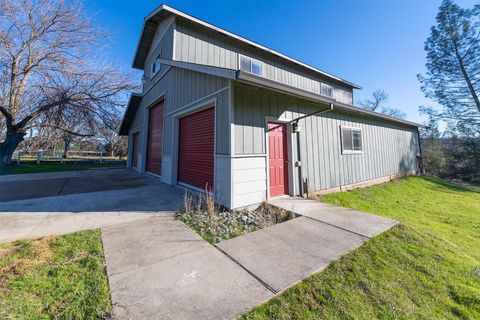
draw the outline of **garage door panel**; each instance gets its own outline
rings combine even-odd
[[[163,101],[158,104],[154,106],[149,109],[148,131],[147,146],[147,158],[146,171],[157,175],[161,175],[161,165],[163,150],[163,113],[164,105]]]
[[[198,188],[205,189],[207,185],[209,190],[213,190],[214,170],[214,108],[210,108],[193,114],[180,119],[179,140],[179,164],[178,181]]]

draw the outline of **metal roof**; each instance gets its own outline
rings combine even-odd
[[[239,41],[286,60],[304,68],[308,69],[322,75],[357,89],[361,89],[361,86],[323,71],[264,46],[223,29],[168,6],[163,4],[144,18],[144,22],[137,46],[132,65],[133,68],[142,69],[144,68],[144,63],[147,56],[150,45],[154,37],[157,24],[169,14],[176,15],[207,28]]]
[[[130,96],[125,113],[119,128],[118,131],[119,135],[124,136],[128,135],[131,124],[132,123],[142,98],[142,94],[138,93],[132,93]]]

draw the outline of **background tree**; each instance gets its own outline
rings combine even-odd
[[[372,98],[360,101],[358,103],[362,108],[373,111],[377,112],[393,117],[402,119],[406,118],[406,114],[398,108],[388,106],[384,105],[388,102],[388,94],[383,90],[377,90],[372,93]]]
[[[427,53],[427,71],[425,75],[418,75],[425,96],[439,103],[441,107],[436,109],[431,107],[420,106],[420,113],[429,116],[429,128],[422,133],[423,154],[427,172],[445,178],[465,181],[480,185],[480,128],[480,4],[471,9],[461,8],[450,0],[443,0],[436,18],[436,25],[431,28],[431,33],[425,43],[425,49]],[[445,130],[441,134],[437,128],[440,121],[446,126]]]
[[[95,128],[118,114],[125,101],[125,91],[133,88],[131,76],[123,73],[108,65],[99,65],[99,58],[95,53],[102,49],[106,39],[106,33],[90,20],[79,2],[62,0],[0,0],[0,111],[4,125],[3,142],[0,143],[0,167],[10,163],[12,154],[24,138],[27,130],[35,120],[41,119],[41,124],[78,135],[77,129],[81,128],[80,134],[86,134],[87,129]],[[75,131],[71,131],[66,125],[72,121],[72,114],[76,122]]]
[[[421,89],[427,97],[436,101],[443,107],[439,110],[426,107],[420,107],[421,111],[434,118],[443,120],[455,126],[455,130],[462,135],[480,135],[480,102],[479,98],[480,90],[480,5],[476,5],[473,9],[463,9],[450,0],[443,0],[436,18],[436,25],[431,28],[431,33],[425,44],[425,49],[427,53],[426,75],[419,75],[418,78],[422,85]]]
[[[122,156],[126,153],[127,145],[127,141],[126,137],[122,137],[118,135],[118,129],[121,123],[122,119],[120,116],[110,120],[110,121],[103,126],[100,126],[97,130],[97,137],[101,144],[105,146],[105,151],[109,153],[111,157],[118,156]]]

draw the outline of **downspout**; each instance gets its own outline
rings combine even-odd
[[[304,193],[304,185],[302,169],[300,139],[299,120],[305,119],[306,118],[312,116],[329,112],[333,110],[334,108],[334,104],[330,102],[330,107],[327,109],[322,110],[311,113],[297,118],[290,121],[289,124],[292,124],[293,128],[293,130],[296,134],[297,146],[297,157],[298,161],[294,164],[299,168],[299,186],[300,196],[305,198]]]

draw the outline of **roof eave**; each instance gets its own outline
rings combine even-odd
[[[128,135],[131,123],[130,122],[135,115],[137,109],[140,103],[142,98],[142,94],[134,92],[130,95],[124,115],[121,123],[118,130],[118,134],[121,136],[125,136]]]
[[[414,127],[424,127],[424,125],[409,121],[388,116],[377,112],[371,111],[352,105],[340,102],[332,98],[311,92],[291,86],[262,77],[253,75],[242,71],[237,71],[237,80],[248,84],[269,89],[275,91],[284,93],[304,99],[328,104],[332,103],[335,107],[335,108],[349,112],[353,112],[377,118],[385,119],[384,120]]]
[[[140,36],[137,45],[132,66],[133,68],[142,70],[144,67],[144,61],[139,61],[138,56],[140,47],[145,29],[145,25],[154,17],[162,11],[165,11],[184,18],[191,21],[235,39],[262,50],[303,67],[329,78],[349,86],[355,89],[363,89],[360,85],[354,83],[328,73],[288,56],[250,40],[211,24],[168,6],[164,4],[162,4],[148,15],[144,18],[144,22]]]

